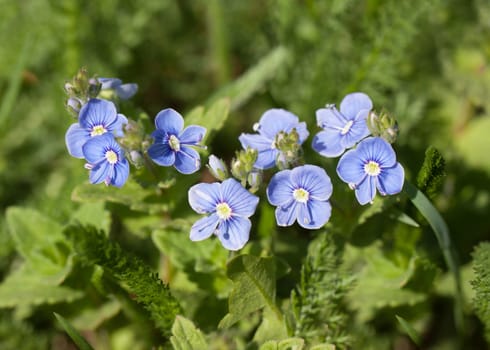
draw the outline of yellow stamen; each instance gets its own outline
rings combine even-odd
[[[308,201],[309,197],[309,192],[302,188],[298,188],[293,191],[293,196],[295,200],[302,203],[306,203]]]
[[[92,137],[96,136],[101,135],[107,132],[107,131],[103,125],[97,125],[93,127],[91,133],[90,132],[91,137]]]
[[[380,174],[381,170],[381,169],[378,163],[374,161],[370,161],[364,165],[364,170],[368,175],[373,176],[377,176]]]
[[[117,163],[118,159],[118,157],[117,153],[112,150],[110,150],[106,152],[105,155],[106,160],[111,164],[113,164]]]
[[[216,212],[219,218],[223,220],[229,219],[231,217],[232,213],[232,211],[228,204],[223,202],[216,205]]]

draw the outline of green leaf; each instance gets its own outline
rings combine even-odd
[[[403,318],[397,315],[395,315],[396,318],[400,324],[402,328],[410,338],[416,345],[420,346],[421,338],[417,331]]]
[[[172,345],[175,350],[194,350],[209,349],[207,344],[204,336],[200,330],[196,328],[192,322],[182,316],[176,316],[174,323],[172,327],[172,335],[170,338]]]
[[[111,217],[109,211],[106,210],[103,202],[92,202],[80,204],[80,206],[71,217],[72,221],[79,222],[84,225],[91,225],[107,233],[109,233],[111,222]]]
[[[442,185],[443,178],[445,177],[445,161],[439,151],[434,147],[430,146],[426,151],[424,161],[422,166],[417,176],[417,187],[430,198],[433,198],[437,193]]]
[[[234,283],[233,288],[229,298],[229,313],[223,318],[218,326],[220,328],[227,328],[235,323],[249,314],[266,306],[270,307],[275,313],[277,318],[282,319],[282,315],[275,303],[276,287],[276,269],[277,262],[275,258],[271,257],[258,257],[250,255],[239,255],[231,260],[228,264],[227,275]]]
[[[311,350],[334,350],[338,349],[333,344],[329,344],[323,343],[325,344],[319,344],[314,346],[309,349]]]
[[[259,349],[260,350],[301,350],[304,348],[305,342],[302,338],[290,338],[282,340],[279,341],[275,340],[271,340],[264,343]]]
[[[475,296],[472,303],[478,317],[482,322],[485,328],[485,337],[489,343],[490,341],[490,263],[490,242],[483,242],[476,247],[473,253],[473,269],[475,273],[475,278],[470,282],[475,292]]]
[[[63,328],[77,346],[80,350],[93,350],[93,349],[89,343],[77,332],[69,322],[60,315],[56,313],[54,313],[55,316],[62,326]]]
[[[186,125],[199,125],[205,127],[207,131],[202,143],[206,144],[210,142],[216,131],[220,130],[223,126],[229,114],[230,102],[228,98],[224,98],[216,101],[202,114],[202,110],[197,109],[197,110],[186,117]]]
[[[121,304],[116,300],[112,300],[100,305],[96,307],[98,308],[93,308],[78,310],[76,317],[71,320],[73,326],[78,329],[89,330],[95,330],[105,321],[110,319],[116,315],[121,311]]]
[[[457,148],[463,156],[466,162],[476,168],[483,169],[489,174],[490,172],[490,157],[487,156],[490,149],[490,138],[488,138],[488,130],[490,130],[490,118],[486,117],[481,118],[473,118],[471,122],[455,140],[455,144]]]
[[[288,332],[286,324],[283,319],[279,319],[273,311],[269,308],[265,308],[262,313],[262,320],[253,337],[253,341],[258,344],[262,344],[269,340],[273,340],[277,341],[288,338]]]

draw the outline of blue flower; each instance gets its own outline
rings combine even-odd
[[[277,206],[275,213],[277,224],[280,226],[291,226],[296,220],[300,226],[309,229],[317,229],[321,227],[329,220],[331,213],[331,206],[328,200],[332,193],[332,186],[331,181],[324,169],[314,165],[303,165],[290,170],[283,170],[275,174],[272,178],[267,189],[267,196],[269,201],[272,205]]]
[[[229,250],[238,250],[242,248],[248,240],[251,227],[251,223],[248,218],[254,214],[257,205],[259,201],[258,197],[250,193],[244,188],[234,178],[230,178],[220,183],[200,183],[190,188],[188,195],[189,203],[193,210],[200,214],[210,214],[198,220],[191,228],[190,237],[191,241],[200,241],[210,237],[213,233],[218,236],[223,246]]]
[[[345,153],[340,159],[337,168],[337,172],[340,178],[355,190],[355,194],[358,201],[362,205],[373,201],[376,194],[376,189],[383,195],[391,195],[399,193],[402,189],[404,182],[404,169],[396,160],[396,155],[390,144],[383,139],[378,137],[371,137],[360,142],[356,148]]]
[[[105,134],[91,138],[83,146],[83,154],[88,163],[84,166],[88,169],[90,169],[90,182],[93,184],[97,184],[103,182],[107,185],[112,185],[118,187],[123,186],[127,179],[129,174],[129,165],[120,146],[116,141],[113,135],[109,133],[105,133]]]
[[[263,114],[258,124],[254,125],[254,130],[259,134],[242,134],[239,139],[244,149],[249,148],[258,150],[258,156],[254,166],[259,169],[266,169],[274,167],[276,161],[279,157],[283,156],[281,151],[276,148],[276,137],[281,132],[290,133],[294,128],[299,135],[298,143],[301,145],[309,134],[306,127],[306,123],[302,122],[300,124],[298,117],[292,113],[283,109],[270,109]]]
[[[136,93],[138,89],[138,85],[134,83],[130,83],[122,84],[122,80],[115,78],[98,78],[98,80],[102,85],[100,90],[114,90],[117,96],[122,100],[126,100],[132,97]]]
[[[200,168],[200,156],[196,151],[188,146],[199,146],[200,141],[202,140],[206,132],[206,128],[199,126],[191,125],[183,130],[184,122],[183,118],[179,113],[172,109],[168,108],[159,112],[155,119],[156,130],[151,134],[154,139],[154,144],[148,148],[148,153],[151,159],[157,164],[163,166],[170,166],[174,165],[177,170],[184,174],[192,174]]]
[[[319,132],[314,138],[312,144],[313,149],[323,156],[328,157],[335,157],[339,156],[347,149],[352,147],[358,142],[370,134],[366,121],[367,116],[373,107],[371,99],[364,93],[357,92],[346,95],[340,105],[340,112],[334,105],[330,105],[325,108],[320,109],[316,111],[317,123],[324,130]]]
[[[80,110],[78,123],[72,124],[67,131],[65,138],[67,148],[70,155],[77,158],[84,158],[82,150],[83,145],[92,137],[104,134],[108,132],[113,134],[117,137],[123,136],[122,126],[128,122],[125,116],[117,113],[115,105],[109,101],[97,99],[90,99]]]
[[[218,158],[213,154],[209,156],[208,163],[208,168],[210,172],[216,179],[221,180],[225,180],[228,176],[228,170],[223,160],[219,158]]]

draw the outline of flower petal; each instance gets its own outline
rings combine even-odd
[[[106,129],[108,125],[112,125],[116,121],[117,117],[117,111],[115,105],[111,102],[106,100],[98,99],[90,99],[81,109],[79,115],[79,122],[82,127],[87,129],[90,131],[94,126],[103,125]]]
[[[365,159],[361,158],[357,148],[346,152],[340,159],[337,166],[337,173],[340,178],[345,182],[351,184],[356,184],[360,183],[363,179],[367,175],[364,169]]]
[[[128,178],[129,174],[129,164],[125,158],[121,158],[116,164],[115,163],[113,176],[111,180],[111,184],[116,187],[121,187],[124,185]]]
[[[332,107],[322,108],[317,110],[316,115],[317,125],[323,128],[330,128],[340,130],[344,127],[347,121],[334,106],[330,106]]]
[[[240,141],[243,148],[245,149],[249,148],[258,150],[259,152],[265,150],[270,150],[272,147],[273,139],[268,138],[263,135],[257,134],[248,134],[242,133],[239,137],[239,141]]]
[[[400,163],[396,163],[395,167],[389,168],[384,168],[377,177],[378,183],[377,187],[381,195],[392,195],[401,192],[404,182],[404,170]]]
[[[138,89],[138,85],[134,83],[126,83],[128,84],[123,84],[116,87],[115,89],[116,93],[119,97],[122,100],[126,100],[132,97],[136,93]]]
[[[368,95],[360,92],[355,92],[357,93],[352,93],[345,96],[340,105],[340,111],[348,120],[352,120],[356,118],[357,114],[362,110],[366,110],[370,111],[373,107],[372,102]]]
[[[191,228],[190,235],[190,239],[193,241],[200,241],[209,238],[215,231],[218,225],[219,221],[218,215],[214,213],[202,218],[195,222]]]
[[[379,137],[369,137],[360,142],[357,147],[356,150],[361,158],[366,162],[371,160],[377,162],[381,168],[388,168],[394,166],[396,162],[396,155],[392,147],[388,142],[383,139]]]
[[[107,126],[108,131],[112,132],[114,136],[118,137],[122,137],[124,136],[123,127],[124,125],[128,124],[128,119],[122,114],[117,114],[117,118],[116,119],[112,124]]]
[[[277,207],[275,212],[276,220],[278,226],[290,226],[293,224],[297,217],[298,206],[299,202],[293,200],[286,206]]]
[[[86,129],[81,127],[79,123],[75,123],[70,126],[65,135],[65,141],[68,151],[70,155],[76,158],[84,158],[82,148],[86,141],[90,139],[90,134]]]
[[[109,178],[112,170],[112,166],[107,162],[106,161],[102,161],[90,170],[89,179],[92,184],[98,184],[104,182],[108,178]]]
[[[183,131],[179,136],[180,143],[183,144],[191,145],[195,145],[201,142],[206,132],[206,128],[205,128],[201,126],[193,125],[189,125],[191,126],[186,127]]]
[[[267,149],[269,150],[264,150],[259,152],[257,156],[257,159],[254,165],[257,169],[263,169],[263,170],[271,168],[275,166],[277,157],[279,156],[279,152],[275,149]]]
[[[259,198],[248,191],[237,181],[235,179],[229,178],[222,182],[221,187],[221,196],[222,200],[226,202],[230,206],[233,215],[245,217],[249,217],[255,213],[256,208],[259,201]]]
[[[316,134],[312,142],[312,148],[321,155],[325,157],[338,157],[343,153],[345,149],[341,144],[342,136],[338,130],[328,128]]]
[[[287,110],[281,109],[270,109],[263,114],[259,122],[259,128],[258,132],[271,140],[274,140],[277,134],[282,131],[290,132],[294,127],[298,127],[299,122],[299,118],[295,115]]]
[[[200,167],[200,157],[197,151],[189,147],[181,146],[180,151],[175,153],[175,161],[174,166],[180,173],[185,174],[190,174],[196,172]]]
[[[184,125],[184,121],[182,116],[177,112],[170,108],[168,108],[163,110],[158,113],[155,119],[155,124],[157,129],[162,130],[169,134],[179,135]]]
[[[290,175],[291,181],[295,186],[295,188],[300,187],[308,191],[310,196],[317,200],[326,200],[332,195],[332,184],[330,179],[325,170],[317,166],[306,164],[306,165],[297,167],[292,170]]]
[[[170,166],[174,164],[176,158],[175,153],[168,144],[160,143],[156,143],[148,148],[148,154],[153,161],[157,164],[161,166]]]
[[[98,78],[99,82],[103,85],[101,85],[101,89],[111,89],[116,87],[122,84],[122,82],[120,79],[116,78]]]
[[[355,190],[355,194],[358,201],[362,206],[373,201],[376,194],[376,177],[370,176],[366,176],[362,182],[358,184]]]
[[[369,110],[363,110],[358,113],[357,118],[353,122],[348,132],[344,136],[341,141],[342,146],[345,148],[350,148],[352,147],[361,140],[370,134],[370,132],[367,126],[366,119],[369,113]]]
[[[267,188],[267,196],[268,200],[272,205],[279,206],[284,206],[289,204],[293,199],[293,192],[295,188],[290,178],[291,170],[282,170],[274,175],[271,179]]]
[[[191,207],[196,212],[201,214],[215,212],[216,210],[216,205],[221,202],[220,188],[220,184],[216,182],[214,183],[203,183],[197,184],[191,187],[188,192],[188,200]]]
[[[82,149],[83,155],[87,162],[93,165],[105,160],[105,154],[108,148],[115,148],[116,153],[120,152],[120,148],[115,141],[113,135],[108,133],[90,138],[83,146]]]
[[[329,219],[331,215],[331,206],[329,202],[325,201],[310,200],[306,203],[302,204],[298,206],[298,215],[297,220],[298,224],[304,228],[311,229],[318,229],[322,227]]]
[[[237,216],[225,221],[224,221],[219,225],[217,234],[222,244],[226,249],[234,251],[241,249],[248,241],[251,227],[251,223],[249,219],[242,217]]]

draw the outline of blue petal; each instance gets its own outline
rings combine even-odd
[[[325,157],[338,157],[343,153],[345,149],[341,144],[342,136],[338,130],[328,128],[316,134],[312,142],[312,148],[321,155]]]
[[[92,137],[82,146],[83,155],[87,162],[93,165],[105,160],[105,154],[108,149],[112,149],[119,154],[120,148],[115,141],[113,135],[107,133],[102,135]]]
[[[198,153],[193,149],[182,145],[180,151],[175,153],[175,161],[174,166],[180,173],[185,174],[191,174],[199,170],[200,166],[200,157]]]
[[[101,89],[111,89],[121,85],[122,83],[123,82],[119,79],[115,78],[98,78],[99,82],[102,84]]]
[[[184,125],[184,121],[182,116],[177,112],[171,108],[167,108],[167,109],[160,111],[155,118],[155,122],[156,128],[164,131],[170,134],[179,135]]]
[[[214,213],[202,218],[195,222],[191,228],[190,235],[190,239],[193,241],[200,241],[209,238],[215,231],[218,225],[219,221],[218,215]]]
[[[220,187],[220,183],[214,182],[216,183],[203,183],[197,184],[191,187],[188,192],[188,200],[190,205],[193,210],[200,214],[215,212],[216,210],[216,205],[221,202]]]
[[[293,192],[295,187],[290,178],[291,170],[282,170],[274,175],[271,179],[267,188],[267,196],[268,200],[272,205],[279,206],[287,206],[293,199]]]
[[[80,124],[76,123],[71,125],[67,131],[65,135],[65,141],[68,151],[70,155],[76,158],[84,158],[82,148],[86,141],[90,139],[90,134],[87,129],[81,127]]]
[[[249,219],[242,217],[237,216],[225,221],[224,221],[219,225],[217,234],[222,244],[226,249],[234,251],[241,249],[248,241],[251,227],[251,223]]]
[[[278,226],[290,226],[293,224],[297,217],[298,206],[299,202],[298,202],[294,200],[286,206],[277,207],[275,212],[276,220]]]
[[[355,192],[356,197],[358,201],[362,206],[373,201],[376,194],[376,185],[377,179],[373,176],[366,176],[362,182],[357,185]]]
[[[323,128],[330,128],[340,130],[344,127],[347,121],[340,113],[336,108],[332,106],[332,107],[318,109],[316,112],[317,125]]]
[[[329,202],[325,201],[309,200],[307,203],[299,205],[298,215],[297,220],[298,224],[304,228],[311,229],[318,229],[322,227],[329,219],[331,215],[331,206]]]
[[[128,124],[128,120],[125,116],[121,114],[117,114],[117,118],[116,119],[112,124],[107,126],[107,130],[112,132],[114,136],[119,137],[123,137],[124,135],[123,130],[123,126],[127,124]]]
[[[351,120],[355,119],[360,110],[366,110],[370,111],[373,107],[372,101],[367,95],[363,93],[358,92],[356,93],[352,93],[345,96],[340,105],[340,111],[347,119]]]
[[[341,143],[344,148],[350,148],[354,146],[358,142],[370,134],[370,132],[367,126],[366,119],[369,112],[368,110],[363,110],[359,112],[358,117],[354,120],[352,125],[348,132],[344,136]]]
[[[189,125],[191,126],[186,127],[183,131],[179,136],[180,143],[183,144],[191,145],[195,145],[201,142],[206,132],[206,128],[205,128],[201,126],[193,125]]]
[[[233,215],[236,215],[244,217],[249,217],[255,213],[256,208],[259,201],[259,198],[248,191],[237,181],[235,179],[229,178],[222,182],[221,187],[221,191],[222,199],[230,206]]]
[[[279,155],[279,152],[275,149],[267,149],[269,150],[264,150],[259,152],[257,158],[257,159],[254,165],[257,169],[267,169],[271,168],[275,166],[276,160]]]
[[[377,177],[378,183],[377,187],[381,195],[392,195],[401,192],[404,182],[404,170],[402,166],[398,163],[394,167],[388,168],[383,168],[381,172]]]
[[[257,151],[270,150],[272,147],[273,139],[270,139],[262,135],[258,134],[248,134],[242,133],[239,137],[239,141],[240,141],[243,148],[245,149],[249,148],[259,150]]]
[[[298,117],[292,113],[286,110],[282,109],[270,109],[263,114],[259,122],[259,133],[263,135],[271,140],[274,140],[276,135],[281,131],[290,132],[294,127],[298,127],[299,121]]]
[[[364,169],[365,159],[361,158],[357,148],[346,152],[340,159],[337,166],[337,173],[340,178],[345,182],[351,184],[356,184],[360,183],[363,179],[367,175]]]
[[[102,161],[93,168],[91,169],[89,177],[91,183],[94,184],[98,184],[106,181],[110,176],[112,171],[112,167],[108,162],[104,161]]]
[[[90,99],[81,109],[79,115],[79,122],[81,126],[90,130],[95,126],[101,125],[107,128],[108,125],[112,125],[116,121],[117,117],[117,113],[115,105],[111,102],[106,100],[96,99]]]
[[[148,148],[148,154],[153,161],[157,164],[161,166],[170,166],[174,164],[176,159],[175,153],[168,144],[156,143]]]
[[[285,131],[289,132],[292,131],[293,128],[295,128],[297,133],[298,133],[299,138],[298,139],[298,143],[301,144],[306,140],[309,135],[309,133],[307,129],[307,126],[305,122],[301,122],[294,126],[288,130]]]
[[[330,179],[325,170],[317,166],[307,164],[307,165],[296,167],[291,172],[291,181],[295,186],[295,188],[301,187],[302,188],[309,192],[310,197],[321,201],[326,200],[332,195],[332,184]]]
[[[122,187],[125,183],[126,182],[129,175],[129,165],[126,159],[124,158],[120,158],[120,159],[116,164],[115,163],[113,176],[111,180],[111,184],[117,187]]]
[[[129,83],[121,85],[120,85],[115,88],[116,94],[118,95],[121,100],[126,100],[132,97],[136,93],[138,89],[138,85],[134,83]]]
[[[396,162],[396,155],[392,147],[388,142],[383,139],[379,137],[369,137],[360,142],[355,150],[359,153],[359,157],[365,161],[363,162],[373,161],[377,162],[382,168],[388,168],[394,166]]]

